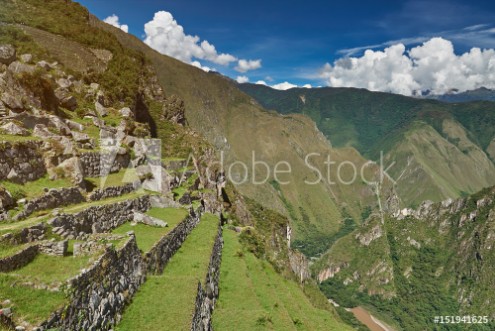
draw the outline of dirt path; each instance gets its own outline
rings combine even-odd
[[[370,313],[361,307],[355,307],[357,308],[350,309],[350,310],[360,322],[367,326],[371,331],[392,331],[394,330],[390,328],[370,314]]]

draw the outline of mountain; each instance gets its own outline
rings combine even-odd
[[[0,151],[14,157],[0,155],[2,162],[0,224],[0,256],[2,260],[0,276],[1,325],[10,328],[60,327],[64,329],[109,329],[115,326],[124,312],[121,329],[132,328],[144,316],[149,317],[145,328],[180,329],[193,323],[201,324],[201,318],[211,321],[211,308],[218,296],[222,230],[228,231],[227,251],[246,257],[246,261],[229,261],[257,267],[246,278],[256,277],[290,285],[292,294],[272,304],[288,306],[280,311],[281,325],[269,316],[277,306],[266,307],[262,319],[279,329],[289,325],[297,329],[326,328],[326,322],[340,330],[349,330],[309,277],[307,258],[287,245],[287,228],[293,228],[292,242],[313,257],[322,253],[341,235],[343,227],[354,228],[361,220],[362,209],[375,207],[378,203],[372,190],[362,181],[349,185],[321,182],[305,186],[304,179],[312,180],[317,176],[305,161],[306,154],[319,153],[311,162],[322,167],[327,154],[340,163],[351,161],[359,166],[368,162],[353,148],[334,149],[308,117],[298,114],[287,116],[267,111],[238,89],[235,83],[219,75],[208,73],[153,51],[138,39],[100,21],[78,3],[62,0],[1,1],[0,22],[0,43],[2,47],[0,121]],[[224,152],[226,169],[237,163],[253,164],[253,155],[272,169],[282,160],[291,165],[293,171],[276,179],[273,174],[260,184],[252,182],[225,189],[224,174],[218,164]],[[142,162],[159,160],[143,155],[144,147],[139,148],[139,138],[159,138],[163,152],[161,162],[162,178],[151,172]],[[100,185],[101,166],[107,165],[99,135],[121,141],[107,184]],[[134,181],[149,185],[161,179],[164,192],[134,191]],[[243,166],[232,169],[229,183],[243,177]],[[178,322],[173,326],[160,324],[162,309],[167,309],[169,321]],[[293,298],[304,299],[304,317],[300,314]],[[121,184],[131,170],[132,183]],[[225,261],[222,272],[236,267]],[[376,167],[367,167],[370,177],[375,175]],[[254,171],[250,166],[246,169],[251,180]],[[353,176],[345,170],[340,173],[346,178]],[[265,273],[266,262],[273,268]],[[336,168],[329,174],[336,178]],[[87,305],[89,310],[76,309]],[[174,303],[161,305],[154,302]]]
[[[394,166],[390,168],[390,174],[397,183],[396,189],[399,194],[402,206],[416,206],[426,199],[438,201],[476,192],[487,186],[495,184],[495,170],[493,162],[495,117],[492,110],[495,104],[488,102],[478,102],[453,104],[351,88],[326,88],[306,89],[296,88],[285,91],[278,91],[266,86],[240,83],[239,87],[268,109],[273,109],[283,114],[296,113],[305,114],[314,120],[318,127],[336,148],[350,146],[355,148],[366,157],[376,161],[380,160],[381,152],[387,162],[385,167],[395,162]]]
[[[492,294],[494,271],[492,266],[495,258],[493,247],[495,204],[495,188],[491,187],[466,198],[438,203],[426,202],[415,210],[405,209],[382,219],[379,214],[372,215],[361,229],[337,242],[327,254],[314,266],[324,291],[328,296],[347,307],[360,305],[369,306],[372,311],[391,316],[402,330],[431,329],[432,318],[437,315],[484,315],[493,321],[494,302]],[[477,325],[476,330],[493,330],[493,323]],[[452,324],[448,329],[456,329]],[[460,324],[457,329],[463,329]]]
[[[456,103],[461,102],[484,101],[495,101],[495,91],[487,88],[481,87],[481,88],[473,90],[463,92],[459,93],[450,93],[442,95],[434,95],[430,96],[430,98],[446,102]]]

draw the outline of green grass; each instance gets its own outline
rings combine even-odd
[[[163,228],[150,226],[140,223],[134,226],[129,222],[117,228],[112,232],[115,234],[125,234],[129,231],[134,231],[136,238],[138,247],[145,253],[149,251],[157,241],[174,229],[176,225],[186,218],[188,213],[185,209],[167,208],[153,208],[146,214],[160,219],[168,223],[168,227]]]
[[[0,143],[1,141],[14,142],[19,142],[36,141],[40,141],[40,139],[36,137],[28,136],[22,136],[10,135],[0,134]]]
[[[110,187],[123,186],[140,179],[134,169],[128,169],[124,168],[118,172],[112,173],[105,177],[91,178],[86,179],[91,183],[97,188],[103,189]]]
[[[72,186],[72,185],[69,179],[62,179],[52,180],[47,177],[49,176],[45,176],[35,181],[29,182],[22,184],[18,184],[7,181],[1,181],[0,185],[6,188],[10,192],[18,192],[18,194],[23,195],[26,199],[31,199],[42,196],[45,188],[49,189],[54,188],[67,188]]]
[[[5,245],[1,244],[0,247],[0,259],[10,256],[14,255],[22,250],[28,246],[29,246],[29,244],[23,245]]]
[[[200,223],[189,236],[176,254],[171,258],[162,275],[149,277],[146,283],[141,287],[130,305],[124,313],[122,321],[115,329],[120,331],[129,330],[171,330],[190,330],[197,290],[198,281],[204,281],[209,263],[211,253],[218,227],[218,220],[216,216],[206,213],[202,218]]]
[[[94,257],[82,256],[75,257],[71,256],[62,257],[54,256],[50,256],[39,253],[33,261],[22,268],[9,273],[9,275],[16,277],[19,282],[19,280],[50,285],[55,285],[65,281],[72,277],[76,276],[82,269],[88,266]]]
[[[40,323],[49,317],[52,312],[63,307],[66,302],[65,294],[61,292],[55,292],[44,290],[35,289],[31,287],[24,286],[17,284],[13,286],[13,285],[17,280],[17,278],[10,275],[0,274],[0,300],[11,300],[15,316],[34,324]]]
[[[221,270],[220,283],[220,297],[213,315],[213,326],[215,330],[289,330],[351,330],[340,321],[332,311],[314,307],[299,285],[292,281],[286,279],[277,273],[269,263],[258,259],[252,254],[246,251],[239,242],[236,233],[226,230],[224,234],[224,247]]]

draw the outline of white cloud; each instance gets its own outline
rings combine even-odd
[[[284,82],[282,83],[276,84],[272,86],[271,87],[278,90],[287,90],[289,89],[299,87],[296,85],[288,82]]]
[[[200,37],[186,34],[183,27],[176,21],[171,13],[166,11],[160,11],[155,14],[153,19],[149,22],[145,24],[145,37],[144,42],[151,47],[161,53],[175,58],[183,62],[191,64],[204,70],[206,69],[211,70],[211,68],[202,66],[197,60],[204,60],[224,66],[228,66],[233,62],[238,61],[237,57],[226,53],[219,53],[214,45],[211,44],[206,40],[201,41]],[[241,61],[248,66],[254,67],[257,65],[261,68],[261,60],[254,61],[250,60],[239,60],[239,66]],[[249,68],[241,73],[252,69]]]
[[[246,76],[238,76],[236,79],[236,81],[240,84],[246,83],[249,82],[249,78]]]
[[[121,25],[119,21],[119,17],[116,15],[114,14],[104,19],[103,21],[113,26],[118,28],[127,33],[128,33],[129,26],[124,24]]]
[[[268,85],[265,80],[260,80],[255,83],[255,84],[260,85],[262,85],[270,87],[274,89],[281,90],[287,90],[293,88],[311,88],[313,87],[309,84],[306,84],[302,86],[299,86],[286,81],[287,82],[280,83],[273,85]]]
[[[412,95],[419,91],[430,91],[436,94],[442,94],[454,89],[461,91],[472,90],[480,87],[495,88],[495,50],[474,48],[460,56],[455,54],[452,42],[442,38],[432,38],[422,44],[407,51],[403,43],[393,45],[381,51],[366,50],[363,56],[342,58],[334,62],[333,66],[327,63],[321,71],[321,76],[327,80],[328,85],[335,87],[351,87],[366,88],[373,91],[381,91]]]
[[[244,73],[248,71],[258,69],[262,67],[261,62],[261,60],[248,60],[242,59],[238,61],[238,65],[235,68],[235,70],[239,72]]]
[[[191,64],[192,65],[200,69],[201,69],[206,72],[215,71],[215,70],[207,66],[203,66],[199,61],[195,61],[191,62]]]

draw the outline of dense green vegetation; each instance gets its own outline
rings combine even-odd
[[[356,148],[364,155],[373,159],[377,159],[379,150],[387,152],[400,137],[400,133],[407,128],[414,120],[424,120],[431,124],[438,123],[438,119],[454,118],[465,126],[482,149],[486,148],[491,140],[495,135],[495,116],[493,112],[495,104],[490,102],[478,102],[458,104],[446,104],[435,100],[411,98],[399,95],[377,92],[371,92],[363,89],[343,88],[295,89],[285,91],[278,91],[265,86],[249,84],[240,84],[239,88],[252,96],[268,109],[273,109],[284,114],[297,113],[302,113],[307,115],[315,121],[319,128],[330,140],[337,147],[350,145]],[[301,101],[301,96],[305,96],[305,102]]]
[[[385,217],[385,224],[379,227],[385,232],[366,246],[362,245],[357,238],[365,234],[369,237],[371,229],[377,229],[379,220],[371,219],[363,228],[340,240],[316,266],[317,271],[325,267],[320,263],[328,258],[333,266],[349,263],[332,278],[326,280],[319,286],[326,295],[345,307],[363,306],[380,316],[390,317],[402,330],[465,330],[491,330],[494,324],[476,325],[434,325],[433,316],[491,315],[490,290],[494,272],[488,266],[494,258],[489,246],[485,245],[485,236],[493,230],[492,216],[493,205],[493,188],[483,190],[467,198],[463,208],[452,215],[442,212],[438,218],[418,220],[409,216],[404,221]],[[469,293],[470,303],[458,300],[460,293]],[[476,215],[473,221],[464,223],[459,220],[468,215]],[[433,206],[434,211],[441,207]]]
[[[197,227],[193,230],[177,253],[171,258],[162,275],[155,275],[149,276],[145,284],[141,286],[132,303],[124,312],[122,321],[115,329],[120,331],[127,330],[169,330],[172,325],[175,330],[190,330],[197,291],[199,281],[204,282],[214,242],[218,229],[218,217],[206,213]]]

